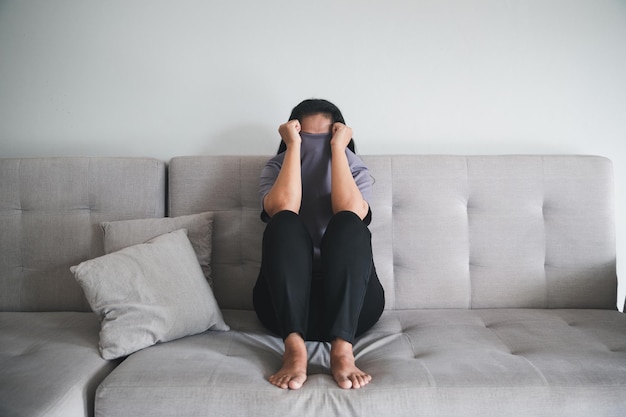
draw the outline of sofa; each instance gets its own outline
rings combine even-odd
[[[604,157],[575,155],[506,155],[492,156],[385,155],[364,157],[375,182],[371,204],[374,259],[386,296],[386,309],[378,323],[354,343],[357,365],[373,375],[372,383],[359,390],[342,390],[329,373],[329,344],[307,342],[309,357],[308,380],[300,391],[280,390],[266,381],[281,365],[283,341],[263,328],[253,310],[251,292],[258,272],[262,231],[258,190],[259,173],[268,156],[181,156],[165,162],[149,158],[77,157],[0,159],[0,417],[76,416],[454,416],[626,416],[626,316],[618,311],[612,163]]]

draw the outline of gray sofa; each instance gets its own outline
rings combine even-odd
[[[603,157],[584,156],[364,156],[375,180],[371,224],[376,267],[386,292],[386,310],[378,324],[357,341],[354,347],[358,365],[373,375],[373,382],[361,390],[338,389],[329,372],[329,345],[309,343],[309,379],[300,391],[285,391],[270,385],[266,378],[281,365],[282,342],[259,325],[251,306],[251,290],[258,272],[263,224],[259,219],[258,176],[267,156],[195,156],[174,158],[167,164],[149,158],[56,158],[0,159],[0,416],[333,416],[626,416],[626,316],[616,310],[617,292],[612,164]],[[100,317],[94,314],[69,267],[104,255],[102,221],[186,216],[208,212],[212,215],[210,274],[213,292],[230,331],[209,330],[154,345],[113,361],[102,359],[99,349]]]

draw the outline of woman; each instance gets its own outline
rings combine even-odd
[[[305,340],[331,342],[331,371],[338,385],[346,389],[363,387],[371,381],[371,376],[356,367],[352,348],[355,338],[367,330],[377,322],[384,308],[384,292],[377,277],[372,258],[371,235],[367,227],[372,217],[367,200],[371,194],[372,179],[362,160],[355,155],[351,129],[347,126],[338,108],[326,100],[305,100],[294,108],[288,122],[278,127],[282,139],[277,156],[268,161],[261,174],[260,191],[262,206],[261,217],[267,224],[263,237],[261,269],[253,293],[254,306],[260,321],[269,329],[283,338],[285,346],[282,368],[268,380],[282,389],[299,389],[306,380],[307,356]]]

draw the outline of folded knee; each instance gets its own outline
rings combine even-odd
[[[285,210],[275,214],[268,223],[265,229],[263,237],[264,246],[269,245],[282,248],[291,246],[304,247],[307,251],[307,253],[311,251],[312,241],[304,223],[298,214],[291,211]]]
[[[366,225],[357,214],[351,211],[342,211],[335,214],[330,221],[327,227],[326,234],[334,239],[346,238],[351,239],[362,239],[369,238],[371,235]]]

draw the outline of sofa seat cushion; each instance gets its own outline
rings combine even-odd
[[[224,316],[232,331],[227,333],[211,331],[149,348],[132,355],[110,374],[99,388],[96,397],[96,412],[104,416],[201,416],[245,415],[268,416],[286,415],[433,416],[561,416],[619,416],[626,408],[626,317],[615,310],[560,310],[495,309],[491,310],[420,310],[386,311],[377,325],[357,341],[354,348],[358,366],[372,374],[374,380],[364,389],[348,391],[338,388],[329,373],[329,344],[309,343],[309,377],[303,388],[297,391],[280,390],[267,382],[267,378],[281,366],[282,340],[265,332],[251,311],[224,310]]]
[[[27,312],[1,312],[0,317],[0,397],[0,415],[16,417],[52,417],[89,416],[93,415],[93,400],[96,388],[105,376],[116,366],[118,362],[102,360],[98,350],[98,333],[100,328],[97,317],[94,313],[72,312],[31,313]]]

